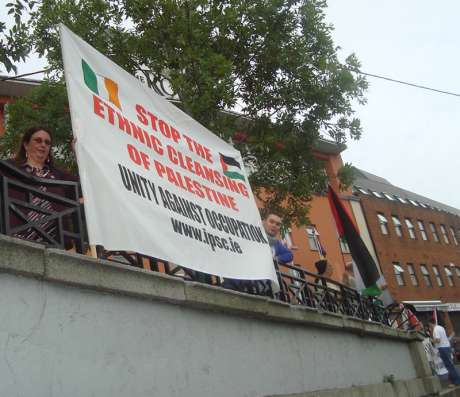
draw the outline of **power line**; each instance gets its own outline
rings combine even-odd
[[[442,90],[437,89],[413,83],[403,81],[383,76],[364,72],[360,70],[356,69],[348,69],[348,70],[367,76],[377,78],[396,83],[413,87],[431,91],[444,94],[453,96],[460,97],[460,94]]]
[[[29,76],[42,73],[45,73],[51,70],[53,70],[53,68],[48,68],[46,69],[45,69],[38,71],[15,76],[8,76],[0,79],[0,82],[11,80],[15,80],[19,79],[23,77]]]
[[[383,76],[375,74],[364,72],[358,69],[352,68],[346,68],[347,70],[367,76],[380,79],[387,81],[426,90],[439,93],[453,96],[460,97],[460,94],[448,91],[438,89],[418,84],[412,83]],[[48,72],[54,68],[49,68],[38,71],[15,76],[11,76],[0,79],[0,82],[11,80],[15,80],[24,77],[33,75]]]

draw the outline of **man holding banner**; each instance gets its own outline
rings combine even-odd
[[[293,262],[293,253],[286,247],[282,241],[278,239],[282,224],[282,220],[280,216],[272,211],[269,211],[264,217],[263,224],[273,256],[273,261],[282,264]],[[223,286],[227,288],[243,292],[253,292],[262,295],[271,295],[272,293],[271,285],[265,281],[258,281],[254,282],[228,278],[225,278]]]

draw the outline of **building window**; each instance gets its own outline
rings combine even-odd
[[[383,195],[388,199],[392,201],[395,201],[395,198],[391,195],[387,193],[383,192]]]
[[[449,244],[449,240],[447,230],[443,224],[441,224],[440,227],[443,238],[445,243],[448,244]]]
[[[431,232],[432,232],[433,239],[435,242],[439,242],[439,237],[435,226],[434,223],[430,222],[429,224]]]
[[[344,237],[339,237],[339,241],[342,254],[343,253],[350,253],[350,250],[346,240]]]
[[[393,262],[393,265],[395,277],[398,285],[400,286],[404,286],[405,284],[404,275],[403,277],[404,270],[399,263],[400,262]]]
[[[420,266],[424,281],[425,285],[428,287],[432,287],[432,284],[430,275],[428,270],[426,266],[426,265],[421,264]]]
[[[287,227],[283,227],[282,225],[280,232],[281,237],[283,241],[288,248],[290,248],[294,246],[292,236],[292,229]]]
[[[369,195],[369,192],[365,189],[361,187],[357,186],[355,187],[362,193],[366,195]]]
[[[444,283],[438,268],[437,265],[434,265],[432,266],[434,275],[436,280],[439,287],[443,287],[444,285]]]
[[[417,286],[419,285],[418,278],[417,278],[413,264],[409,263],[407,265],[408,271],[412,284],[412,285]]]
[[[380,227],[382,234],[387,235],[389,234],[388,229],[388,225],[387,227],[388,222],[386,218],[383,214],[379,213],[377,215],[379,221]]]
[[[457,276],[460,280],[460,268],[458,267],[455,268]]]
[[[398,217],[393,215],[392,218],[393,223],[395,228],[395,232],[398,237],[402,237],[402,226],[400,221]]]
[[[395,196],[401,203],[406,204],[407,204],[407,201],[405,199],[398,196]]]
[[[409,199],[408,200],[409,202],[415,206],[417,206],[418,208],[419,205],[416,201]]]
[[[444,268],[446,274],[447,282],[450,288],[454,286],[453,275],[452,271],[446,266]]]
[[[415,229],[413,224],[409,218],[406,218],[405,221],[409,234],[410,238],[412,239],[416,239]]]
[[[307,229],[307,233],[310,249],[313,251],[320,251],[320,245],[318,237],[319,235],[318,231],[317,231],[315,226],[310,226],[305,229]]]
[[[419,205],[423,208],[427,208],[427,207],[424,203],[420,202],[419,201]]]
[[[425,232],[425,227],[423,221],[419,220],[417,222],[421,236],[424,241],[428,240],[426,230]]]
[[[458,242],[457,237],[455,231],[453,227],[450,227],[451,235],[455,245],[458,245]]]
[[[379,192],[373,191],[371,189],[371,192],[375,197],[379,198],[383,198],[383,197]]]

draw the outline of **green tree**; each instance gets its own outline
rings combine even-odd
[[[174,91],[180,99],[180,107],[216,134],[231,142],[241,151],[246,164],[252,171],[250,178],[254,192],[268,207],[283,208],[286,217],[299,223],[306,222],[308,203],[314,192],[320,191],[325,181],[322,163],[311,152],[321,133],[343,144],[348,138],[359,139],[361,132],[359,120],[353,117],[352,101],[364,102],[365,80],[351,71],[360,65],[353,54],[343,63],[339,62],[331,34],[332,27],[325,22],[325,0],[264,0],[253,2],[238,0],[213,1],[193,0],[43,0],[33,8],[28,23],[35,50],[47,58],[50,65],[56,69],[55,77],[63,76],[57,25],[60,21],[128,71],[148,81],[166,73]]]
[[[17,69],[14,63],[20,61],[24,61],[31,49],[30,40],[28,34],[28,26],[22,19],[24,11],[29,9],[29,7],[34,5],[33,1],[25,0],[16,0],[5,5],[6,15],[10,16],[14,21],[11,28],[8,29],[6,21],[0,21],[0,73],[4,68],[8,73],[12,71],[16,73]]]
[[[27,95],[16,100],[8,109],[8,127],[6,132],[0,141],[0,151],[5,158],[9,158],[13,157],[19,145],[22,132],[33,126],[41,126],[50,130],[53,134],[53,141],[55,142],[53,156],[57,164],[62,167],[69,170],[76,170],[75,158],[72,150],[71,143],[72,135],[69,109],[65,87],[63,83],[46,81],[43,84],[34,89]]]

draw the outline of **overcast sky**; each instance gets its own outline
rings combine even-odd
[[[357,113],[363,124],[363,137],[358,142],[349,142],[347,150],[342,154],[344,159],[358,167],[387,179],[393,184],[460,209],[459,179],[460,161],[459,149],[460,97],[450,96],[400,85],[368,77],[370,85],[367,95],[368,103],[362,107],[356,106]],[[383,1],[361,0],[328,0],[327,20],[335,26],[334,40],[342,49],[340,53],[342,59],[354,51],[362,63],[362,71],[377,74],[449,91],[460,93],[460,48],[458,41],[460,30],[458,19],[460,12],[460,2],[456,0],[435,1],[431,0],[387,0]],[[38,70],[45,64],[32,58],[18,69],[20,73]]]
[[[358,167],[387,179],[393,184],[460,209],[460,193],[458,172],[460,168],[459,144],[460,140],[460,97],[450,96],[396,84],[368,77],[370,85],[367,95],[368,102],[365,106],[356,108],[363,127],[363,135],[360,141],[348,143],[348,149],[342,153],[344,160]],[[439,89],[460,93],[460,48],[458,41],[460,34],[460,2],[456,0],[435,1],[431,0],[387,0],[383,1],[361,0],[328,0],[327,20],[336,27],[333,36],[336,44],[341,47],[341,59],[354,51],[362,63],[361,71],[382,75]]]

